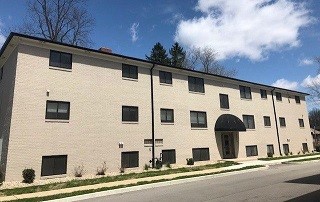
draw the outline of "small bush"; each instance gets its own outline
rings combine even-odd
[[[79,166],[78,166],[74,168],[74,176],[77,177],[82,177],[83,176],[85,172],[84,167],[83,165]]]
[[[144,170],[148,171],[147,170],[149,169],[149,165],[147,164],[144,165]]]
[[[167,161],[166,166],[167,168],[171,168],[171,164],[168,162]]]
[[[96,175],[105,175],[106,171],[108,168],[106,166],[106,162],[103,162],[101,167],[99,167],[98,166]]]
[[[187,161],[187,165],[194,165],[194,161],[193,158],[187,158],[186,161]]]
[[[296,154],[299,155],[300,155],[300,151]]]
[[[290,151],[290,155],[293,155],[292,151],[291,153]]]
[[[125,168],[124,167],[120,167],[119,170],[121,174],[124,173],[125,173]]]
[[[162,167],[162,160],[161,162],[158,158],[156,161],[156,169],[161,169]]]
[[[33,183],[35,178],[35,171],[31,168],[27,169],[25,169],[22,171],[22,175],[24,180],[22,181],[25,183]]]
[[[269,152],[268,154],[267,152],[267,156],[272,158],[273,157],[273,153]]]

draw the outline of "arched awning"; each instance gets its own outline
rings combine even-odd
[[[222,114],[217,120],[215,126],[215,131],[246,131],[246,128],[243,122],[237,117],[231,114]]]

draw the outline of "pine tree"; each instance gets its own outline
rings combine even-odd
[[[169,51],[169,52],[171,56],[170,61],[172,66],[178,67],[182,67],[184,63],[186,57],[186,53],[183,49],[179,44],[178,42],[175,42]]]
[[[161,64],[168,65],[170,64],[170,59],[169,59],[165,48],[159,42],[155,44],[151,51],[150,56],[147,56],[146,54],[146,59],[150,61],[156,62]]]

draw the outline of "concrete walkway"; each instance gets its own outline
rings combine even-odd
[[[168,180],[184,176],[198,175],[212,173],[221,171],[226,170],[239,169],[248,166],[258,165],[262,165],[267,166],[261,168],[248,170],[238,171],[229,173],[221,174],[217,174],[214,176],[230,174],[235,174],[241,172],[249,172],[253,170],[266,169],[269,165],[280,164],[283,162],[300,159],[306,159],[311,158],[320,157],[320,153],[319,155],[317,155],[302,157],[293,158],[277,160],[269,161],[254,160],[244,161],[240,161],[241,164],[227,167],[197,171],[181,173],[166,175],[134,179],[104,183],[91,185],[82,186],[69,188],[54,190],[40,192],[34,193],[23,194],[10,196],[4,196],[0,197],[0,201],[9,201],[13,200],[40,197],[55,195],[59,194],[70,193],[77,191],[81,191],[108,187],[112,187],[122,185],[134,184],[140,182],[159,180],[166,179]],[[194,180],[194,178],[188,178],[178,181],[185,182]],[[164,184],[170,184],[170,182],[165,182]],[[133,190],[138,188],[132,188],[128,190]],[[211,176],[204,176],[207,177],[213,177]],[[157,186],[155,183],[153,186]],[[67,201],[73,201],[72,199]],[[111,192],[110,190],[106,192]],[[89,193],[85,195],[90,195]],[[200,178],[202,177],[197,177]],[[177,181],[179,180],[174,180]],[[159,184],[161,183],[156,183]]]

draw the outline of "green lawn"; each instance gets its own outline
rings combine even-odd
[[[285,156],[275,157],[259,158],[257,159],[260,160],[269,161],[274,160],[287,159],[292,158],[303,157],[307,156],[320,155],[320,153],[316,152],[317,153],[313,153],[298,155],[291,155]]]

